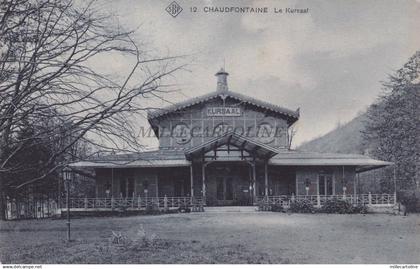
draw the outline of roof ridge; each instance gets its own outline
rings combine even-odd
[[[233,98],[240,99],[240,100],[251,104],[257,106],[266,108],[275,112],[281,113],[294,118],[297,120],[300,115],[299,108],[295,111],[269,102],[263,101],[247,95],[233,91],[227,91],[225,92],[212,92],[194,97],[188,99],[180,102],[169,105],[168,106],[150,111],[147,116],[148,120],[154,119],[172,112],[179,110],[184,109],[193,105],[198,104],[211,99],[218,97],[224,98],[226,96]]]

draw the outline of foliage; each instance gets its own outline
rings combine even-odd
[[[187,205],[182,205],[178,208],[178,212],[183,213],[189,213],[191,212],[191,208]]]
[[[136,152],[142,149],[142,141],[135,135],[138,122],[136,117],[146,110],[144,102],[145,98],[154,97],[160,98],[161,94],[167,90],[167,79],[183,67],[176,63],[177,57],[151,55],[149,50],[134,42],[131,31],[124,30],[119,23],[115,23],[116,18],[103,13],[95,1],[56,0],[4,0],[0,5],[0,192],[0,213],[5,212],[5,199],[13,189],[17,190],[51,176],[58,177],[54,173],[70,162],[81,157],[73,151],[75,145],[80,142],[88,144],[97,153],[110,152],[116,149],[123,151]],[[122,64],[121,73],[112,73],[106,66],[93,64],[110,58],[120,60]],[[26,163],[28,152],[35,152],[31,163]],[[23,172],[30,177],[15,176]],[[31,175],[30,170],[38,172]],[[0,218],[4,218],[4,214],[0,214]]]
[[[330,199],[332,200],[327,200],[323,206],[319,209],[319,212],[326,213],[348,214],[352,214],[357,213],[366,214],[367,212],[367,207],[364,205],[359,205],[353,206],[350,202],[342,200],[336,199]]]
[[[156,215],[161,213],[157,204],[155,203],[149,204],[149,202],[146,206],[145,213],[147,215]]]
[[[420,51],[417,51],[402,68],[396,71],[383,85],[383,92],[376,102],[369,107],[366,113],[358,116],[346,124],[319,138],[313,140],[300,146],[299,149],[308,151],[368,154],[377,159],[394,162],[396,166],[397,189],[405,190],[417,188],[420,174],[416,165],[419,161],[420,143],[416,142],[420,131],[419,113],[420,93]],[[391,193],[395,192],[394,179],[394,172],[392,167],[389,168],[360,173],[359,190],[365,193],[369,191],[374,192]]]
[[[290,204],[289,211],[295,213],[313,213],[315,212],[315,208],[314,207],[310,201],[306,199],[302,200],[292,201]]]
[[[353,205],[353,213],[366,214],[368,213],[368,209],[366,205],[362,204],[355,204],[357,205]]]
[[[398,198],[398,202],[405,206],[407,212],[417,212],[418,210],[418,205],[419,201],[420,193],[415,191],[409,190],[406,190],[398,192],[397,196]]]
[[[404,190],[415,189],[419,181],[417,168],[419,147],[418,138],[420,123],[420,119],[419,115],[420,111],[420,77],[420,51],[417,51],[402,68],[395,72],[384,85],[383,94],[375,103],[370,106],[367,112],[367,118],[363,132],[363,136],[364,142],[368,148],[370,154],[377,158],[388,161],[393,161],[396,165],[397,189]],[[381,182],[385,192],[394,192],[393,179],[393,171],[388,171],[385,182]]]
[[[121,232],[110,231],[112,232],[112,233],[110,241],[112,244],[124,245],[131,249],[137,249],[137,250],[145,248],[154,248],[158,240],[157,234],[148,232],[144,229],[143,225],[140,225],[137,231],[134,235],[129,237]]]
[[[274,212],[283,212],[284,210],[284,208],[279,204],[275,204],[271,205],[271,211]]]

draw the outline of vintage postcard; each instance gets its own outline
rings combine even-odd
[[[0,0],[0,262],[3,268],[44,268],[96,264],[101,266],[195,265],[273,264],[286,267],[291,264],[324,267],[329,265],[366,266],[397,269],[415,269],[420,262],[420,1],[270,0],[253,1],[187,0]]]

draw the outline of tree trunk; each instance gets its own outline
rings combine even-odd
[[[6,220],[6,208],[7,210],[6,201],[6,195],[4,191],[3,185],[3,181],[1,177],[2,177],[0,173],[0,220]]]

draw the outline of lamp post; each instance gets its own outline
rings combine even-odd
[[[70,239],[70,204],[69,206],[70,200],[70,183],[72,170],[68,167],[65,167],[63,170],[63,177],[65,182],[66,190],[66,198],[67,216],[67,223],[66,221],[67,227],[67,240],[69,243]]]

